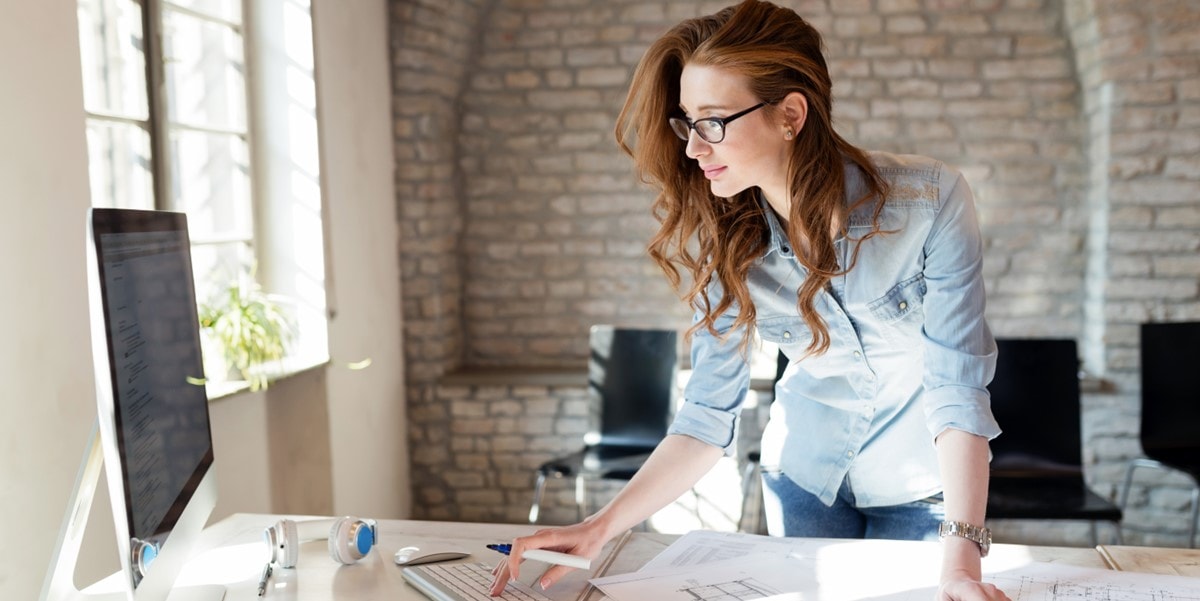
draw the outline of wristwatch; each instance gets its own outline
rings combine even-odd
[[[942,521],[939,526],[939,538],[943,538],[947,536],[954,536],[961,537],[976,543],[979,547],[981,557],[986,557],[990,549],[991,541],[991,534],[990,529],[958,521]]]

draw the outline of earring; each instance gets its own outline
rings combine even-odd
[[[793,131],[790,129],[786,129],[784,135],[785,140],[791,140],[793,137]]]

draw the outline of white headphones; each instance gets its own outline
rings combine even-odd
[[[333,560],[345,565],[353,564],[367,555],[377,542],[376,521],[348,516],[330,520],[311,520],[298,522],[284,518],[263,531],[269,555],[267,561],[278,564],[281,568],[291,568],[296,565],[299,553],[300,542],[328,538],[329,554]]]

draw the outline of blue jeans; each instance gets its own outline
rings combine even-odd
[[[909,540],[937,540],[938,524],[944,519],[945,513],[941,495],[901,505],[861,508],[854,506],[854,496],[848,481],[844,481],[832,506],[827,507],[815,496],[800,487],[781,472],[762,472],[764,512],[769,534],[773,536],[838,538],[863,538]]]

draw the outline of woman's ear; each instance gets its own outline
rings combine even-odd
[[[798,92],[793,92],[785,96],[779,104],[781,114],[784,122],[785,138],[789,139],[793,136],[798,135],[803,128],[806,121],[808,106],[807,98],[802,94]]]

